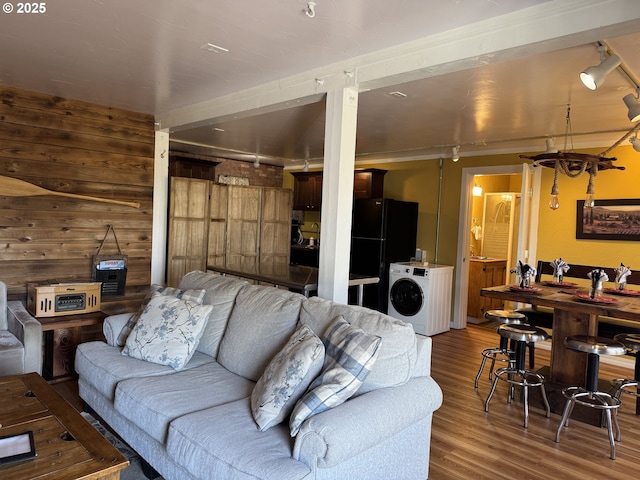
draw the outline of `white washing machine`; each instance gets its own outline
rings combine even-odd
[[[393,317],[412,324],[416,333],[429,336],[445,332],[450,330],[451,312],[451,293],[453,277],[453,266],[439,265],[424,266],[423,264],[406,262],[407,263],[390,263],[389,277],[388,314]]]

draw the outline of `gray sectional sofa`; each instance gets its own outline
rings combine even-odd
[[[182,370],[124,355],[115,342],[131,314],[108,317],[103,325],[106,342],[87,342],[78,347],[76,361],[80,397],[156,470],[167,479],[370,479],[427,479],[428,473],[432,414],[442,404],[442,391],[430,375],[431,338],[416,335],[411,325],[362,307],[341,305],[319,298],[310,298],[274,287],[260,286],[210,273],[192,271],[181,280],[180,290],[205,289],[203,305],[214,305],[195,352]],[[306,325],[321,338],[328,325],[340,315],[351,325],[381,339],[373,367],[356,394],[346,402],[305,419],[295,437],[291,437],[288,419],[263,431],[258,429],[251,410],[251,392],[267,366],[299,327]]]

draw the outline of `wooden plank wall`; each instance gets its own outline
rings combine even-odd
[[[0,175],[17,178],[50,190],[121,200],[140,202],[140,208],[47,195],[30,197],[7,196],[0,190],[0,279],[7,284],[10,299],[26,301],[26,283],[53,280],[60,282],[90,282],[92,259],[110,224],[114,227],[121,247],[129,259],[125,296],[102,298],[103,310],[111,314],[133,310],[140,303],[150,282],[153,178],[154,120],[152,116],[53,96],[0,86]],[[101,253],[117,253],[116,245],[111,234]]]

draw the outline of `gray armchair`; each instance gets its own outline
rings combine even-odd
[[[41,374],[42,370],[42,331],[41,324],[27,311],[22,303],[18,301],[7,302],[6,284],[0,281],[0,376],[34,372]]]

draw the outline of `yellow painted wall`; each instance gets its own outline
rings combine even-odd
[[[551,260],[560,256],[569,263],[616,267],[621,261],[633,270],[640,270],[640,243],[632,241],[611,241],[575,239],[577,210],[576,206],[577,200],[584,200],[588,181],[586,174],[576,179],[571,179],[561,175],[559,179],[559,193],[560,209],[553,211],[547,206],[553,181],[553,169],[544,169],[542,179],[540,217],[538,240],[538,258],[542,260]],[[625,171],[611,170],[599,172],[594,182],[596,199],[625,199],[640,198],[640,154],[628,145],[614,150],[610,156],[619,158],[613,164],[626,167]],[[584,153],[598,153],[603,150],[595,149]]]
[[[544,168],[542,173],[541,200],[538,237],[538,259],[549,260],[562,256],[568,263],[616,266],[621,262],[640,270],[640,246],[639,242],[619,241],[575,240],[576,217],[576,200],[584,199],[588,179],[587,175],[574,180],[563,176],[560,179],[560,208],[555,211],[549,210],[548,203],[553,177],[553,170]],[[417,247],[427,250],[428,260],[433,263],[435,254],[439,179],[440,175],[439,160],[422,160],[424,161],[378,163],[369,165],[359,164],[357,168],[375,168],[386,169],[384,193],[385,197],[419,202]],[[521,164],[527,162],[515,154],[464,158],[456,163],[444,158],[442,173],[442,193],[438,263],[456,265],[461,178],[463,168],[487,166]],[[618,158],[615,164],[627,168],[623,171],[611,170],[600,172],[595,181],[596,199],[640,198],[640,153],[625,145],[617,148],[610,155]],[[293,188],[293,177],[285,172],[284,187]],[[600,153],[606,146],[600,149],[584,150],[580,152]],[[519,186],[511,184],[509,188],[519,190]]]

